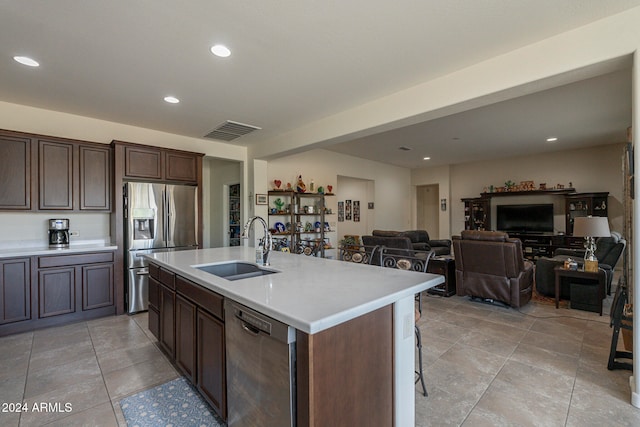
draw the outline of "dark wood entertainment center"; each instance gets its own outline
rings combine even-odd
[[[523,244],[523,251],[526,259],[535,260],[540,257],[550,257],[557,248],[566,247],[583,249],[584,238],[572,236],[574,218],[585,216],[608,216],[608,192],[577,193],[573,187],[566,189],[535,190],[529,191],[509,191],[486,193],[481,193],[480,197],[474,198],[463,198],[466,230],[491,230],[491,201],[493,197],[524,196],[549,195],[562,196],[565,202],[565,234],[543,233],[525,233],[509,232],[510,236],[521,240]]]

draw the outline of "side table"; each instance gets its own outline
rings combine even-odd
[[[444,283],[436,286],[427,290],[428,293],[441,295],[447,297],[456,294],[455,265],[455,261],[453,257],[449,256],[439,256],[431,258],[427,267],[427,272],[430,273],[443,275],[445,279]]]
[[[560,286],[563,278],[574,278],[588,281],[592,281],[596,283],[598,288],[598,292],[597,296],[600,317],[603,313],[603,300],[605,296],[606,280],[606,273],[601,269],[597,272],[590,272],[582,270],[572,270],[566,269],[560,266],[554,268],[555,276],[555,301],[556,309],[559,308],[560,292]]]

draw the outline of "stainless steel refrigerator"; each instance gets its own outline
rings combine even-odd
[[[148,310],[148,261],[139,255],[155,252],[194,249],[198,247],[197,234],[197,187],[193,186],[130,182],[124,184],[125,237],[127,268],[126,302],[128,314]]]

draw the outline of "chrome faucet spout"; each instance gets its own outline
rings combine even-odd
[[[266,222],[262,217],[258,216],[254,216],[249,219],[246,223],[243,230],[241,237],[248,240],[251,227],[256,220],[258,220],[262,226],[264,231],[263,258],[263,264],[267,266],[269,265],[270,254],[272,246],[272,236],[269,231],[268,226]]]

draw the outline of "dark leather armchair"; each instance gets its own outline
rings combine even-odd
[[[412,244],[413,249],[419,251],[433,251],[435,255],[449,255],[451,252],[451,240],[445,239],[431,239],[427,231],[425,230],[390,231],[386,230],[373,230],[372,235],[378,237],[408,237]]]
[[[533,287],[533,263],[524,259],[521,240],[509,238],[508,233],[487,231],[465,230],[458,236],[453,236],[453,243],[456,271],[456,278],[457,294],[499,301],[513,307],[520,307],[528,303],[531,299]]]
[[[555,278],[554,267],[563,265],[565,260],[570,258],[576,261],[582,267],[584,256],[584,250],[565,248],[559,248],[555,250],[552,258],[543,257],[538,259],[536,263],[536,271],[535,275],[536,289],[538,293],[547,296],[555,296]],[[626,240],[617,232],[611,232],[611,237],[603,237],[596,240],[596,250],[595,255],[598,260],[598,266],[605,271],[606,277],[607,294],[611,294],[611,287],[613,275],[613,271],[626,246]],[[560,297],[563,299],[570,299],[569,284],[562,284],[560,291]]]

